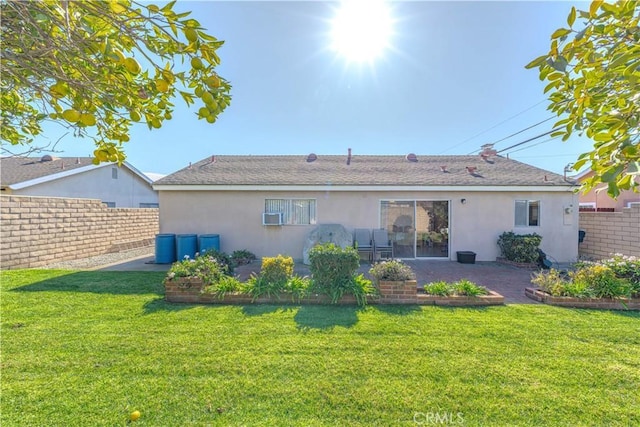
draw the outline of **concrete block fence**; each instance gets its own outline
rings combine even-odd
[[[584,241],[579,244],[579,254],[582,259],[600,259],[607,258],[614,253],[619,253],[630,256],[640,256],[640,206],[625,208],[620,212],[579,212],[579,228],[586,232]]]
[[[100,200],[22,196],[0,196],[0,267],[4,269],[31,268],[44,266],[51,263],[78,259],[147,246],[152,246],[159,229],[159,209],[119,208],[107,208]]]

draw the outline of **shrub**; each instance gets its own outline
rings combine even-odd
[[[223,299],[227,294],[238,292],[243,290],[243,285],[237,278],[229,276],[222,276],[217,282],[203,288],[203,293],[209,293],[213,294],[219,298],[219,299]]]
[[[370,275],[379,281],[399,281],[414,280],[416,276],[411,267],[405,264],[400,260],[393,259],[379,262],[373,265],[369,271]]]
[[[311,264],[310,268],[312,275],[313,287],[316,292],[329,295],[333,303],[337,302],[345,293],[352,293],[360,305],[366,304],[366,297],[361,297],[372,292],[370,282],[361,275],[356,277],[357,270],[359,267],[359,256],[357,250],[352,247],[341,248],[331,243],[316,246],[309,251],[309,257]]]
[[[260,275],[252,275],[245,284],[244,288],[244,292],[250,295],[254,301],[258,298],[262,296],[272,297],[275,296],[279,298],[284,289],[285,282],[275,282],[267,280],[263,275],[259,274]]]
[[[378,292],[371,281],[365,278],[363,274],[361,274],[354,277],[351,282],[351,286],[348,292],[352,293],[354,296],[358,305],[361,306],[365,306],[367,303],[367,296],[374,295]]]
[[[451,286],[447,282],[443,281],[437,281],[439,282],[434,282],[424,285],[424,291],[426,294],[438,296],[447,296],[451,295],[452,291]]]
[[[294,275],[289,279],[284,288],[284,292],[291,293],[293,302],[298,302],[302,299],[306,297],[310,294],[312,283],[310,278],[306,276],[303,277]]]
[[[256,260],[256,255],[251,252],[247,250],[236,250],[231,254],[231,258],[235,265],[243,265],[248,264],[255,260]]]
[[[566,280],[558,270],[554,269],[550,269],[549,271],[542,271],[535,273],[531,281],[541,289],[546,292],[554,296],[561,296],[565,293],[565,289],[568,282]]]
[[[504,232],[499,238],[497,243],[501,250],[502,256],[508,260],[515,262],[528,263],[536,263],[539,257],[538,248],[543,238],[535,233],[523,235],[518,235],[512,232]]]
[[[625,279],[617,277],[612,269],[606,266],[597,264],[585,266],[576,271],[571,273],[572,283],[583,283],[585,287],[591,289],[595,297],[600,298],[614,298],[629,297],[631,293],[631,287],[629,282]]]
[[[223,252],[219,251],[215,249],[208,249],[201,254],[201,256],[207,256],[216,260],[221,267],[225,270],[225,274],[229,275],[233,275],[234,269],[234,265],[232,260],[230,256]]]
[[[293,276],[294,264],[292,257],[288,256],[279,255],[275,257],[264,257],[262,260],[260,276],[268,282],[274,283],[281,287],[284,287],[288,280]]]
[[[487,295],[488,291],[484,287],[477,285],[477,284],[466,279],[462,279],[452,284],[452,288],[454,292],[454,294],[464,296],[476,296]]]
[[[166,280],[171,280],[176,277],[198,278],[202,280],[205,285],[211,285],[219,282],[223,277],[227,275],[227,269],[219,263],[217,259],[207,255],[200,255],[193,259],[186,258],[180,261],[174,262],[167,274]]]
[[[631,294],[640,295],[640,258],[633,256],[627,256],[620,254],[615,254],[610,258],[596,263],[609,267],[619,279],[627,279],[631,287]]]

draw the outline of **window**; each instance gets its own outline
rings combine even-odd
[[[316,200],[312,199],[265,199],[265,213],[283,213],[283,225],[311,225],[316,224]]]
[[[540,202],[536,200],[515,200],[515,226],[520,226],[524,227],[529,226],[539,226],[540,214]]]
[[[112,168],[112,179],[118,179],[118,169],[116,168]]]
[[[114,208],[116,207],[116,203],[114,202],[103,202],[105,201],[101,202],[104,204],[109,208]]]
[[[139,208],[159,208],[159,204],[157,203],[139,203]]]

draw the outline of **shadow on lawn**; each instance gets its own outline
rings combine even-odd
[[[162,282],[166,273],[160,272],[140,272],[80,271],[58,276],[12,289],[11,292],[84,292],[102,294],[127,295],[158,294],[164,294]]]

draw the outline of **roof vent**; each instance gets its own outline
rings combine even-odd
[[[214,163],[216,160],[215,155],[212,155],[210,161],[210,163]]]
[[[306,162],[310,163],[315,161],[316,159],[317,161],[317,155],[315,153],[311,153],[307,156],[306,161]]]
[[[410,153],[406,155],[406,159],[410,162],[418,162],[418,160],[416,154],[412,153]]]
[[[42,162],[48,162],[53,161],[53,157],[52,156],[47,154],[48,155],[43,155],[40,160]]]
[[[77,157],[76,160],[75,164],[76,162],[76,164],[80,164],[81,162],[79,157]]]
[[[347,165],[350,165],[352,157],[352,149],[350,148],[348,148],[348,152]]]
[[[469,172],[467,173],[474,174],[476,172],[477,168],[478,167],[471,166],[467,166],[466,169]]]
[[[441,165],[440,168],[442,172],[446,173],[448,172],[447,169],[447,165]]]

